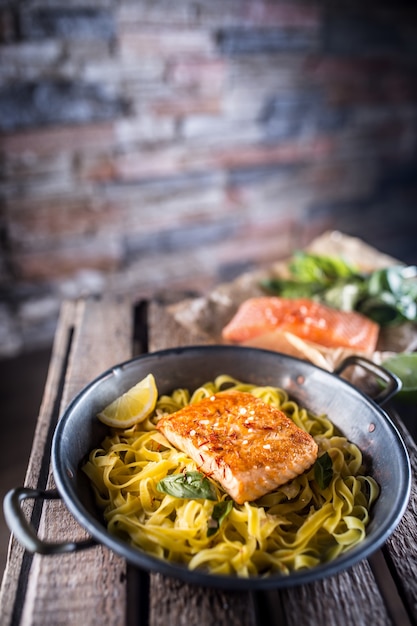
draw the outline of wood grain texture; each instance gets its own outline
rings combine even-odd
[[[177,626],[202,626],[214,624],[218,626],[254,626],[257,622],[251,593],[231,592],[185,584],[180,581],[165,577],[159,574],[155,574],[151,576],[150,597],[150,613],[149,626],[166,626],[170,624]]]
[[[76,305],[72,302],[65,302],[61,310],[53,346],[49,368],[35,433],[25,481],[25,486],[42,488],[46,486],[47,476],[42,476],[45,464],[49,465],[48,448],[48,442],[56,411],[61,383],[61,379],[65,374],[65,365],[69,339],[73,325]],[[0,615],[4,626],[14,623],[18,623],[25,592],[25,580],[32,558],[17,541],[12,535],[10,540],[8,557],[3,579],[0,596]],[[28,500],[23,503],[22,508],[29,519],[33,512],[34,502]],[[26,574],[21,576],[21,572]]]
[[[31,625],[82,624],[116,625],[123,623],[126,609],[126,563],[106,548],[100,546],[79,553],[48,557],[35,554],[32,559],[28,586],[24,597],[16,597],[16,602],[22,603],[22,623]],[[61,413],[77,392],[99,374],[116,363],[131,357],[132,333],[132,307],[124,301],[88,300],[67,305],[65,321],[65,330],[72,336],[68,362],[60,343],[51,360],[51,383],[47,388],[51,394],[55,393],[53,385],[58,383],[59,373],[67,367],[60,409]],[[85,534],[61,501],[45,501],[39,526],[39,536],[50,540],[83,539]],[[28,475],[28,484],[36,483],[36,479],[43,456],[50,455],[44,436],[35,441],[31,471]],[[47,429],[53,412],[48,401],[41,412],[39,430]],[[54,488],[53,478],[49,469],[47,488]]]
[[[363,561],[349,570],[315,583],[286,590],[282,592],[286,618],[286,625],[291,626],[297,626],[301,623],[325,626],[367,626],[371,624],[389,626],[392,622],[372,572],[367,562]]]
[[[411,468],[414,479],[411,484],[411,490],[409,504],[396,530],[386,543],[385,550],[391,569],[396,572],[395,578],[398,582],[400,590],[410,614],[417,623],[417,586],[416,582],[417,564],[417,484],[416,480],[417,472],[417,447],[416,443],[407,430],[399,417],[394,417],[409,453]]]
[[[180,346],[197,345],[205,345],[213,342],[208,339],[206,334],[200,334],[191,332],[177,322],[172,315],[169,314],[163,304],[155,302],[150,302],[149,307],[148,346],[150,352],[158,350]]]

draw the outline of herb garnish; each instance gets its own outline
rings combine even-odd
[[[157,487],[158,491],[180,498],[193,499],[200,499],[217,500],[217,495],[214,486],[205,475],[198,471],[185,471],[184,473],[168,475],[157,483]]]
[[[233,507],[233,500],[225,500],[216,503],[213,508],[212,515],[208,522],[207,538],[214,535],[220,527],[225,518],[228,516]]]
[[[316,461],[314,465],[314,476],[316,481],[321,489],[325,489],[329,486],[333,476],[333,469],[332,460],[328,452],[323,453]]]

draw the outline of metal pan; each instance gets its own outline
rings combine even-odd
[[[411,472],[407,450],[394,424],[380,406],[400,388],[399,381],[383,369],[364,359],[355,357],[346,360],[335,375],[304,361],[278,353],[252,348],[228,346],[195,346],[161,351],[139,357],[113,367],[88,385],[71,403],[58,423],[52,443],[52,465],[58,492],[17,488],[8,493],[4,501],[5,518],[11,530],[28,551],[49,554],[75,551],[101,542],[139,568],[175,577],[187,582],[230,589],[256,589],[281,588],[310,582],[334,574],[355,564],[379,548],[394,530],[404,513],[410,494]],[[222,373],[226,373],[244,381],[259,385],[272,385],[284,388],[295,401],[317,413],[325,413],[348,439],[357,444],[363,453],[368,472],[376,479],[382,489],[374,506],[366,537],[361,544],[331,562],[287,575],[275,575],[245,579],[192,571],[183,566],[159,560],[109,534],[95,504],[90,486],[80,467],[91,449],[101,442],[107,430],[96,418],[96,413],[150,372],[154,374],[160,393],[168,393],[177,387],[195,388]],[[22,513],[21,501],[27,498],[50,498],[61,497],[74,517],[89,533],[91,540],[85,542],[53,544],[40,540]],[[350,365],[359,365],[384,382],[378,398],[372,400],[338,375]]]

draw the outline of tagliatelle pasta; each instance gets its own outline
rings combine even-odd
[[[83,468],[92,483],[98,505],[102,510],[109,531],[156,557],[215,574],[244,577],[268,575],[279,572],[285,574],[331,560],[362,541],[365,536],[371,506],[380,493],[376,480],[365,474],[360,449],[338,433],[327,417],[314,415],[291,400],[282,388],[256,386],[238,381],[227,375],[223,375],[191,392],[185,389],[177,389],[170,395],[160,396],[154,413],[144,421],[125,431],[111,430],[101,447],[93,450]],[[183,498],[161,492],[156,485],[167,476],[198,470],[194,462],[182,452],[171,446],[155,426],[161,414],[170,413],[226,389],[245,391],[279,408],[299,426],[311,434],[319,445],[319,457],[327,452],[331,460],[331,480],[327,486],[320,485],[315,467],[257,500],[238,505],[214,482],[213,487],[217,500]],[[219,516],[219,503],[223,513]]]

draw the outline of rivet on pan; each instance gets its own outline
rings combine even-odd
[[[374,423],[370,423],[368,427],[368,431],[371,432],[373,432],[374,431],[376,427]]]
[[[305,381],[305,380],[304,376],[300,375],[296,378],[296,382],[300,385],[302,385]]]
[[[66,472],[68,476],[68,477],[72,479],[74,476],[74,475],[71,469],[67,467]]]

